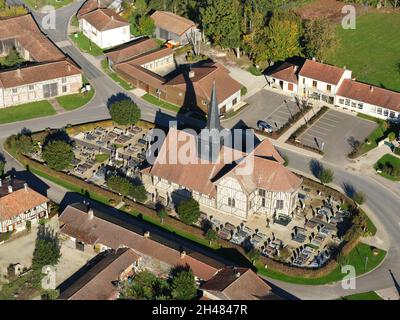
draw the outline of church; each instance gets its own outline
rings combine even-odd
[[[262,215],[269,218],[275,215],[290,215],[296,207],[298,199],[298,193],[302,180],[284,166],[284,160],[269,140],[265,139],[247,152],[241,151],[222,143],[222,132],[228,130],[221,128],[215,85],[214,83],[210,103],[208,109],[206,132],[211,133],[207,136],[202,133],[197,135],[171,127],[163,143],[153,164],[142,170],[142,180],[148,192],[152,193],[155,199],[163,199],[167,203],[177,205],[180,200],[191,197],[199,202],[200,208],[205,207],[246,220],[253,214]],[[169,160],[178,158],[176,153],[181,147],[195,152],[185,153],[185,162]]]

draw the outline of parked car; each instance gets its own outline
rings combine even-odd
[[[269,125],[266,121],[262,120],[259,120],[257,123],[257,128],[262,131],[269,132],[267,133],[272,133],[273,129],[271,125]]]

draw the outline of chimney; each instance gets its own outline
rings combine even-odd
[[[241,274],[240,272],[236,272],[235,275],[236,278],[240,278]]]
[[[346,70],[348,68],[345,66],[342,68]]]
[[[185,258],[186,254],[186,251],[182,251],[180,254],[181,259]]]
[[[298,68],[298,66],[296,65],[294,65],[294,71],[297,72]]]
[[[147,230],[144,234],[145,239],[146,238],[150,238],[150,232],[148,231]]]
[[[21,69],[19,68],[17,68],[16,73],[17,71],[17,76],[18,78],[22,78]]]
[[[314,57],[312,57],[312,61],[316,61],[316,58]]]
[[[24,183],[24,191],[27,192],[28,190],[28,184],[26,183]]]
[[[374,88],[371,84],[370,89],[371,94],[374,90]]]
[[[0,187],[2,187],[2,179],[0,177]]]
[[[13,188],[10,184],[8,187],[8,193],[12,193],[13,192]]]
[[[191,79],[195,77],[195,72],[192,70],[190,70],[189,73],[189,78]]]
[[[89,209],[88,212],[88,219],[91,220],[93,219],[94,215],[94,211],[91,209]]]
[[[68,73],[72,72],[71,71],[71,65],[69,64],[68,63],[67,68]]]

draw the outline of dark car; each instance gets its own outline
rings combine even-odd
[[[259,120],[257,123],[257,125],[258,129],[269,133],[272,133],[273,129],[271,125],[269,125],[266,121],[262,120]]]

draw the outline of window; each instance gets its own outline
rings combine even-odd
[[[350,106],[350,99],[346,99],[345,101],[345,105]]]
[[[53,96],[57,96],[58,94],[58,87],[57,83],[50,83],[52,84],[47,84],[43,85],[43,94],[44,98],[48,98]]]
[[[233,100],[232,104],[233,106],[237,104],[237,98],[236,98],[234,99]]]
[[[312,88],[317,88],[317,81],[313,81],[312,86],[314,87]]]
[[[362,111],[363,107],[363,103],[358,103],[357,107],[358,105],[358,109],[361,109]]]
[[[13,88],[12,91],[12,93],[17,93],[18,92],[18,88]]]
[[[67,86],[65,85],[63,86],[62,87],[62,92],[65,93],[67,92]]]
[[[344,99],[342,98],[340,98],[339,101],[340,104],[344,104]]]
[[[29,85],[28,88],[30,90],[34,90],[34,85]]]
[[[63,84],[66,83],[66,77],[64,77],[63,76],[62,81]]]
[[[263,207],[265,207],[266,203],[266,202],[265,198],[262,198],[261,205]]]
[[[330,92],[331,92],[331,85],[329,84],[327,84],[327,91]]]
[[[206,100],[202,100],[202,104],[205,105],[209,104],[208,103]]]
[[[228,201],[228,206],[233,207],[235,207],[235,199],[234,198],[230,198],[229,196]]]
[[[259,189],[259,196],[265,197],[266,195],[266,191],[262,189]]]
[[[382,115],[382,108],[378,107],[377,110],[377,114]]]
[[[386,116],[387,117],[389,113],[388,110],[385,109],[384,112],[384,116]]]
[[[284,201],[282,200],[277,200],[276,203],[276,209],[278,210],[282,210],[284,205]]]
[[[303,78],[303,86],[305,83],[305,78]]]
[[[395,118],[395,112],[394,111],[390,111],[390,118]]]
[[[356,102],[351,102],[351,107],[356,108]]]

